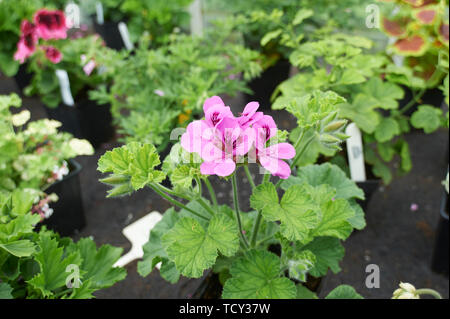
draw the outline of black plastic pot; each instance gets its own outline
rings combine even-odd
[[[405,115],[410,116],[417,110],[419,105],[427,104],[440,108],[444,100],[444,96],[443,91],[438,88],[428,89],[425,93],[421,98],[418,103],[416,103],[403,114]],[[403,88],[405,95],[403,99],[399,101],[399,111],[408,103],[413,99],[413,95],[411,90],[407,87],[403,86]]]
[[[28,63],[25,63],[20,65],[18,71],[14,77],[16,83],[21,93],[23,92],[24,88],[28,86],[31,82],[32,76],[32,74],[27,72]]]
[[[45,220],[43,223],[48,228],[58,233],[62,236],[69,236],[82,229],[86,225],[79,178],[79,174],[82,168],[80,164],[73,160],[69,160],[69,174],[64,177],[61,181],[57,181],[44,191],[48,194],[55,193],[59,198],[57,202],[51,203],[49,205],[54,211],[50,218]]]
[[[260,105],[260,109],[271,110],[271,103],[270,99],[274,91],[278,85],[289,78],[290,68],[290,62],[286,59],[280,59],[275,65],[270,67],[263,72],[260,77],[255,79],[248,83],[249,88],[253,91],[253,95],[245,94],[246,102],[257,101]]]
[[[95,22],[94,24],[94,28],[95,32],[99,34],[105,42],[108,47],[116,50],[120,50],[126,47],[123,42],[123,41],[118,28],[118,23],[114,22],[106,22],[105,20],[104,24],[100,25]]]
[[[82,99],[73,106],[68,106],[62,103],[56,108],[52,108],[46,107],[49,118],[62,122],[61,130],[71,133],[76,137],[86,139],[90,141],[94,148],[98,148],[101,144],[109,141],[113,138],[115,133],[114,128],[112,125],[112,118],[110,110],[110,105],[98,105],[95,101],[91,101],[87,99]]]
[[[381,179],[370,179],[363,182],[356,182],[357,186],[363,190],[365,195],[365,200],[357,200],[357,202],[361,207],[365,212],[371,199],[371,198],[376,191],[379,187],[381,183]]]
[[[449,275],[449,212],[448,208],[449,202],[449,195],[445,192],[441,203],[440,214],[435,240],[432,261],[432,271],[443,274],[447,276]]]

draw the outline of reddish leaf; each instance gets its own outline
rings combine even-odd
[[[427,47],[427,44],[424,38],[418,35],[414,35],[408,38],[400,39],[394,44],[394,48],[397,53],[402,55],[417,56],[422,56],[425,51]]]
[[[406,31],[407,20],[404,20],[406,19],[396,21],[390,20],[384,17],[382,26],[385,32],[389,35],[397,37],[401,37],[401,36],[405,35]]]
[[[437,10],[433,9],[421,9],[415,12],[415,17],[422,23],[428,25],[433,24],[437,15]]]
[[[439,37],[441,41],[442,42],[448,46],[449,42],[449,24],[441,24],[441,26],[439,28]]]

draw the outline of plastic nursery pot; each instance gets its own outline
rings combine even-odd
[[[107,46],[108,47],[116,50],[120,50],[124,48],[125,47],[121,36],[118,27],[118,23],[114,22],[106,22],[105,20],[104,24],[101,25],[95,22],[94,25],[94,29],[96,33],[98,33],[105,42]]]
[[[444,100],[443,91],[438,88],[434,88],[432,89],[428,89],[425,93],[421,98],[418,103],[416,103],[406,111],[405,111],[404,115],[410,116],[417,110],[419,105],[428,104],[440,108]],[[403,86],[403,89],[405,94],[403,99],[399,101],[399,110],[403,109],[409,101],[413,100],[413,94],[411,90],[407,87]]]
[[[364,211],[366,211],[369,203],[373,195],[377,190],[381,183],[381,179],[370,178],[369,179],[363,182],[356,182],[357,186],[363,190],[365,195],[365,200],[359,200],[358,198],[357,202],[361,207]]]
[[[248,87],[253,91],[253,95],[245,94],[246,102],[257,101],[260,103],[260,108],[262,109],[271,110],[271,101],[270,99],[272,94],[278,85],[289,78],[290,69],[290,65],[289,60],[285,59],[280,59],[276,64],[270,67],[263,72],[260,77],[254,79],[248,83]]]
[[[73,106],[68,106],[62,103],[56,108],[52,108],[46,107],[47,113],[49,117],[62,123],[61,130],[72,134],[77,138],[87,139],[92,144],[94,148],[98,148],[101,144],[109,141],[113,138],[115,133],[114,128],[112,125],[112,118],[110,110],[110,105],[98,105],[95,101],[91,101],[87,99],[82,99]]]
[[[64,177],[61,181],[57,181],[44,191],[48,194],[55,193],[59,198],[57,202],[51,203],[49,205],[54,211],[52,215],[42,223],[44,225],[58,233],[62,236],[69,236],[82,229],[86,225],[85,218],[80,185],[79,174],[82,168],[80,164],[73,160],[69,160],[69,174]]]
[[[25,63],[20,65],[18,70],[15,76],[14,77],[16,83],[21,93],[22,93],[25,88],[26,87],[31,83],[32,75],[32,73],[27,72],[28,63]]]
[[[438,223],[435,240],[432,261],[432,270],[438,273],[445,274],[447,277],[449,274],[449,205],[449,196],[445,191],[441,202],[439,222]]]

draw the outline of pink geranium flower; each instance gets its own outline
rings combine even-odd
[[[248,153],[252,146],[254,141],[253,134],[253,130],[249,128],[244,130],[239,124],[239,120],[233,117],[226,117],[213,129],[209,129],[213,132],[209,142],[205,144],[202,150],[201,156],[204,160],[200,168],[202,174],[207,175],[214,174],[220,176],[228,176],[232,174],[236,167],[236,163],[241,162],[243,157]]]
[[[295,150],[289,143],[282,143],[266,147],[267,141],[277,133],[277,127],[271,116],[265,115],[261,112],[256,112],[259,106],[258,102],[252,102],[247,105],[240,117],[236,118],[219,97],[215,96],[206,100],[204,104],[205,119],[190,123],[181,138],[181,145],[185,150],[199,154],[203,161],[200,167],[202,174],[207,175],[229,176],[235,171],[237,163],[244,163],[246,158],[251,159],[260,164],[273,174],[282,178],[288,178],[291,171],[289,165],[282,160],[295,157]]]
[[[46,58],[50,60],[51,62],[55,64],[59,63],[62,59],[62,53],[58,50],[55,48],[51,46],[43,46],[42,48],[45,52]]]
[[[66,20],[63,12],[58,10],[51,11],[46,9],[38,10],[34,16],[34,22],[37,28],[37,35],[45,40],[54,39],[65,39],[67,36],[67,29]]]
[[[25,60],[35,52],[37,43],[38,42],[38,38],[35,25],[26,20],[24,20],[21,25],[21,36],[19,41],[17,45],[17,50],[14,55],[14,59],[20,61],[20,63],[24,63]]]

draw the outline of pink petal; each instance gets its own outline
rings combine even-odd
[[[199,120],[200,121],[195,121],[190,123],[187,128],[185,133],[181,136],[181,145],[186,151],[191,152],[195,152],[201,154],[204,142],[202,138],[203,133],[208,127],[203,121]]]
[[[254,134],[254,130],[250,128],[247,128],[246,130],[242,132],[236,141],[236,143],[234,155],[237,155],[242,156],[248,153],[252,147],[255,139]]]
[[[280,143],[271,146],[265,149],[264,150],[264,155],[272,157],[278,159],[290,159],[294,157],[296,153],[295,149],[291,144],[287,143]]]
[[[291,173],[291,170],[289,166],[286,162],[267,156],[259,156],[259,160],[262,166],[271,173],[275,176],[279,176],[280,178],[285,179],[289,177]]]
[[[214,173],[219,176],[221,176],[223,177],[231,175],[234,171],[236,167],[236,165],[233,160],[229,159],[226,159],[226,160],[220,163],[217,163],[214,169]]]
[[[200,167],[201,174],[206,175],[213,175],[214,173],[214,169],[216,165],[216,163],[207,162],[203,162]]]
[[[225,106],[224,102],[222,100],[219,96],[214,96],[210,98],[208,98],[204,103],[203,108],[205,115],[207,111],[210,107],[211,107],[215,105]]]
[[[214,127],[221,123],[222,120],[227,117],[234,118],[234,116],[229,107],[228,107],[221,105],[214,105],[210,107],[209,107],[205,113],[205,119],[208,124],[213,127]]]
[[[255,114],[259,107],[259,103],[257,102],[251,102],[246,105],[242,114],[243,116],[250,117]]]

